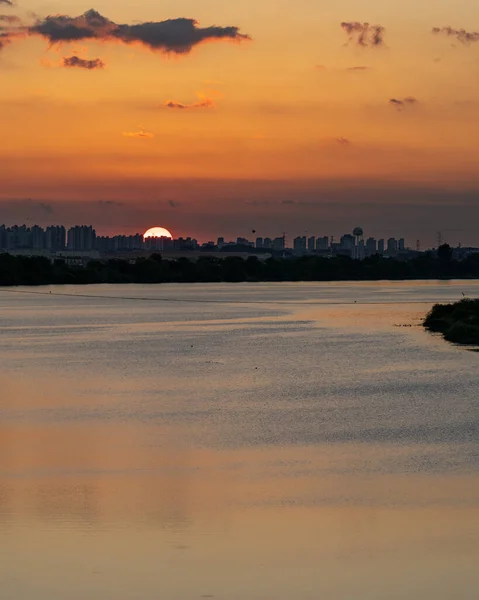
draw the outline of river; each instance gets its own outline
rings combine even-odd
[[[424,331],[419,322],[434,302],[479,296],[479,281],[292,284],[101,285],[80,287],[0,288],[0,597],[6,600],[191,600],[198,598],[236,600],[477,600],[479,579],[479,354]]]

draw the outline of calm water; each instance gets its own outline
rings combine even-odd
[[[434,302],[479,295],[479,282],[421,283],[98,286],[0,290],[0,598],[7,600],[188,600],[198,598],[246,600],[477,600],[479,586],[479,354],[447,343],[423,331],[419,321]]]

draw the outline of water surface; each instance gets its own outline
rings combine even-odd
[[[231,600],[476,600],[479,587],[479,354],[449,344],[421,329],[420,320],[434,302],[479,295],[479,281],[455,282],[171,285],[151,286],[134,285],[0,289],[0,597],[9,600],[128,600],[217,598]]]

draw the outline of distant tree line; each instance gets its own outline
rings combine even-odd
[[[339,281],[439,279],[458,278],[479,278],[479,254],[472,254],[462,261],[453,260],[450,246],[442,245],[437,252],[426,253],[404,262],[376,255],[360,261],[345,257],[326,258],[314,256],[305,256],[291,259],[271,258],[261,261],[255,255],[245,259],[235,256],[220,258],[209,256],[200,257],[195,261],[184,258],[165,260],[158,253],[146,258],[140,258],[135,261],[112,259],[105,261],[92,260],[85,266],[72,266],[59,259],[52,263],[48,258],[16,256],[5,253],[0,254],[0,286],[60,284],[135,283],[197,282]]]

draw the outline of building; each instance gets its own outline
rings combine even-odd
[[[90,251],[95,249],[96,241],[96,233],[92,226],[82,225],[84,226],[76,226],[72,227],[68,230],[67,245],[68,250],[79,251]]]
[[[315,249],[315,236],[312,236],[308,238],[307,243],[307,247],[308,251],[313,252]]]
[[[47,226],[45,233],[45,248],[51,251],[57,251],[64,250],[66,246],[66,231],[65,227],[61,226]]]
[[[378,249],[378,254],[383,255],[385,251],[385,243],[384,239],[380,239],[378,242],[377,251]]]
[[[395,255],[397,251],[397,240],[394,238],[389,238],[387,242],[387,253],[390,257],[391,256]]]
[[[322,237],[318,237],[316,240],[316,250],[328,250],[329,248],[329,240],[328,236],[324,236]]]
[[[307,245],[307,243],[306,236],[299,236],[293,239],[293,248],[295,252],[302,252],[306,251]]]
[[[45,232],[42,227],[38,226],[39,225],[34,225],[31,229],[30,234],[31,232],[31,248],[37,250],[41,250],[45,248]]]
[[[372,256],[376,254],[378,249],[377,246],[377,242],[375,238],[371,237],[367,239],[366,244],[366,256]]]
[[[397,247],[398,251],[405,251],[405,240],[404,238],[400,238],[398,241],[398,245]]]
[[[262,249],[263,247],[263,239],[262,237],[258,237],[256,238],[255,247],[258,249]]]
[[[275,237],[272,243],[272,248],[276,250],[284,250],[285,246],[284,239],[284,237],[280,236],[282,237]]]
[[[344,234],[340,239],[340,248],[343,250],[353,250],[355,246],[355,239],[354,235],[348,234]]]
[[[359,239],[356,249],[355,259],[362,260],[365,258],[366,252],[365,247],[365,243],[363,239]]]

